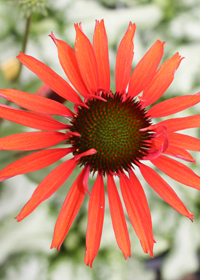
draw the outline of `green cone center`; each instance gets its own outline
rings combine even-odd
[[[151,131],[140,131],[140,129],[148,127],[151,123],[144,109],[141,109],[140,102],[129,98],[124,101],[122,95],[117,93],[112,96],[103,93],[102,96],[107,102],[97,99],[89,100],[87,104],[90,109],[83,107],[79,108],[77,115],[73,118],[72,123],[73,125],[71,131],[80,133],[82,137],[72,137],[71,142],[70,142],[76,149],[75,154],[81,153],[93,148],[97,150],[96,154],[90,156],[82,157],[79,162],[82,165],[89,165],[92,171],[102,171],[104,174],[110,172],[119,172],[123,170],[128,170],[132,164],[136,164],[148,151],[149,147],[148,140],[150,140],[152,136]]]

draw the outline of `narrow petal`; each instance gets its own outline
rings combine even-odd
[[[190,212],[189,212],[185,206],[173,190],[156,171],[145,165],[141,164],[140,163],[139,167],[142,174],[147,183],[156,191],[158,195],[162,198],[177,211],[181,214],[193,220],[194,215]]]
[[[104,24],[104,20],[99,21],[96,21],[96,24],[93,39],[93,47],[96,58],[99,71],[99,87],[105,89],[109,91],[110,89],[110,71],[109,60],[108,45],[108,41],[106,32]]]
[[[82,103],[81,99],[78,95],[66,81],[62,78],[46,65],[45,64],[30,56],[26,55],[21,52],[20,51],[20,55],[17,56],[18,60],[33,72],[47,85],[60,96],[74,103]]]
[[[196,115],[195,115],[187,117],[176,118],[163,121],[158,124],[162,126],[162,125],[167,127],[167,130],[173,132],[190,128],[199,127],[200,127],[200,114]]]
[[[97,61],[95,55],[93,48],[89,40],[82,31],[79,25],[75,24],[76,33],[75,48],[75,52],[80,72],[88,90],[91,94],[95,94],[97,91],[99,87],[99,77]]]
[[[138,197],[138,193],[135,192],[134,187],[131,182],[126,175],[124,175],[120,177],[120,186],[125,205],[132,225],[138,237],[139,238],[144,252],[147,253],[149,252],[150,256],[153,257],[153,251],[154,239],[152,229],[151,231],[152,226],[150,221],[149,220],[149,216],[145,210],[145,209],[143,205]]]
[[[85,169],[83,169],[75,181],[70,189],[66,198],[63,204],[57,220],[55,225],[54,234],[51,246],[51,248],[57,247],[58,251],[63,242],[75,218],[79,210],[85,196],[85,192],[83,184],[83,180],[85,171]]]
[[[175,157],[191,162],[196,163],[196,162],[192,156],[191,157],[190,153],[185,150],[181,148],[170,145],[169,145],[165,151],[162,153]],[[160,146],[162,142],[160,141],[158,140],[160,139],[155,138],[152,143],[155,149],[157,148],[157,150]]]
[[[32,172],[38,170],[42,169],[52,164],[68,154],[74,150],[73,148],[63,148],[59,149],[52,149],[39,151],[32,154],[24,157],[10,164],[0,171],[0,181],[2,181],[11,177],[18,175]]]
[[[126,89],[130,78],[131,73],[131,69],[134,52],[133,53],[134,48],[133,39],[135,33],[136,25],[130,22],[129,26],[125,34],[120,43],[117,53],[115,71],[115,76],[116,92],[125,92]]]
[[[61,65],[66,75],[71,83],[78,92],[84,97],[88,95],[89,93],[87,89],[80,73],[80,72],[76,58],[75,51],[65,42],[61,40],[56,39],[54,35],[50,35],[55,42],[57,47],[58,53],[58,57]]]
[[[143,104],[146,106],[150,105],[159,99],[164,93],[173,81],[175,72],[179,66],[182,59],[180,55],[177,52],[175,55],[163,63],[161,67],[158,69],[150,83],[148,85],[145,89],[141,98],[141,101],[145,103]]]
[[[68,126],[63,123],[59,122],[48,116],[42,114],[29,112],[3,105],[0,105],[0,117],[9,121],[15,122],[25,126],[37,129],[46,130],[57,130],[66,129],[67,127]]]
[[[104,188],[103,177],[101,173],[98,173],[97,179],[96,180],[92,189],[91,196],[89,201],[88,212],[88,222],[87,226],[86,243],[86,247],[85,258],[84,260],[86,265],[92,267],[92,263],[98,252],[100,244],[102,232],[104,216],[105,206],[105,195]]]
[[[59,132],[51,131],[42,131],[38,132],[29,132],[16,134],[7,136],[0,138],[0,149],[3,150],[10,150],[29,151],[34,150],[41,149],[53,146],[69,138],[69,136],[70,135]]]
[[[164,42],[157,40],[155,43],[144,56],[136,66],[131,76],[129,86],[128,92],[128,96],[132,98],[136,96],[141,92],[142,92],[152,79],[158,67],[164,52]]]
[[[137,194],[137,197],[138,195],[140,201],[143,206],[144,210],[146,213],[149,221],[148,223],[150,227],[150,231],[153,231],[152,226],[152,222],[150,210],[148,204],[145,193],[141,184],[140,183],[140,182],[132,170],[130,168],[129,173],[130,178],[133,188],[134,186],[134,190]]]
[[[170,132],[167,132],[167,134],[169,141],[170,145],[173,146],[188,150],[199,151],[200,151],[200,140],[194,137],[182,134]],[[161,136],[155,140],[158,142],[162,142],[164,140],[163,136]]]
[[[73,171],[78,162],[73,159],[64,162],[57,167],[45,177],[35,190],[31,198],[28,202],[24,207],[16,218],[18,222],[20,221],[33,212],[34,209],[41,203],[45,200],[49,198],[52,194],[56,192],[59,187],[65,182]]]
[[[120,249],[123,253],[124,254],[124,258],[127,259],[128,255],[130,258],[131,254],[131,245],[128,231],[124,213],[122,205],[116,186],[112,175],[108,174],[107,175],[107,188],[109,204],[112,222],[113,227],[117,243]]]
[[[2,89],[4,90],[0,90],[0,96],[9,100],[20,106],[29,110],[30,110],[41,113],[55,115],[59,115],[73,117],[74,113],[65,106],[60,103],[50,99],[40,96],[33,94],[28,93],[13,89]]]
[[[169,158],[165,156],[160,156],[160,157],[151,161],[155,166],[171,178],[183,184],[196,189],[200,190],[200,177],[197,175],[189,168],[183,164],[173,159]]]
[[[166,100],[155,105],[148,111],[148,115],[152,117],[151,118],[163,117],[171,115],[186,109],[200,102],[200,93],[196,93],[198,94],[192,95],[180,96]]]

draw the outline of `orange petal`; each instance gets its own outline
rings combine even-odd
[[[95,55],[93,48],[89,40],[84,34],[78,24],[75,24],[76,34],[75,48],[75,52],[78,64],[82,77],[87,88],[90,93],[91,94],[95,94],[97,91],[99,87],[99,77],[97,61]]]
[[[104,187],[103,178],[102,174],[98,173],[98,175],[93,187],[92,190],[89,202],[88,211],[88,222],[87,227],[86,244],[85,263],[87,265],[91,267],[94,259],[97,255],[100,244],[102,232],[104,216],[105,206],[105,198]]]
[[[54,231],[53,242],[52,240],[51,248],[57,247],[58,251],[63,242],[75,218],[79,210],[85,196],[85,192],[83,184],[83,181],[85,173],[85,168],[84,168],[79,175],[75,181],[70,189],[66,198],[63,204],[57,220],[56,223]]]
[[[189,212],[185,206],[173,190],[156,171],[145,165],[141,164],[140,163],[139,167],[142,174],[147,183],[157,192],[160,197],[161,197],[177,211],[181,214],[193,220],[194,215],[190,212]]]
[[[120,177],[120,186],[125,205],[132,225],[138,237],[139,238],[144,252],[147,253],[149,252],[150,256],[153,257],[153,251],[154,239],[153,234],[151,229],[152,227],[151,223],[149,220],[149,216],[145,210],[145,208],[141,202],[140,199],[134,189],[134,185],[132,185],[132,183],[125,174],[124,175]]]
[[[0,181],[2,181],[9,178],[14,176],[31,172],[44,168],[52,164],[68,154],[74,150],[73,148],[62,148],[60,149],[52,149],[39,151],[32,154],[24,157],[10,164],[0,171]]]
[[[140,182],[132,170],[130,168],[129,172],[130,180],[132,184],[133,187],[134,185],[134,190],[137,194],[141,203],[142,204],[144,209],[143,211],[145,211],[149,221],[148,223],[150,227],[150,229],[148,230],[152,231],[152,222],[150,210],[148,204],[145,193],[141,184],[140,183]]]
[[[35,190],[31,198],[28,202],[24,207],[16,218],[18,222],[25,218],[27,216],[41,203],[45,200],[49,198],[68,178],[73,171],[78,162],[73,159],[64,162],[58,166],[43,179],[43,180],[38,186]]]
[[[177,118],[166,120],[159,123],[159,125],[162,125],[167,127],[167,130],[173,132],[190,128],[199,127],[200,127],[200,115],[193,115],[193,116]]]
[[[110,210],[112,222],[113,227],[117,243],[120,249],[123,253],[124,254],[124,258],[127,259],[128,255],[130,258],[131,254],[131,245],[128,231],[124,213],[122,205],[116,186],[112,175],[108,174],[107,175],[107,188],[109,203]]]
[[[145,105],[146,106],[150,105],[159,99],[164,93],[173,81],[175,72],[179,66],[182,59],[180,55],[177,52],[175,55],[163,63],[161,67],[158,69],[150,83],[148,85],[144,90],[141,100]]]
[[[117,53],[115,71],[115,76],[116,92],[125,92],[126,89],[130,78],[131,73],[131,69],[134,52],[133,53],[134,48],[133,39],[135,33],[136,25],[130,22],[129,26],[125,34],[120,43]]]
[[[65,106],[60,103],[50,99],[40,96],[36,96],[38,95],[28,93],[13,89],[2,89],[4,90],[0,90],[0,96],[9,100],[20,106],[29,110],[30,110],[41,113],[55,115],[59,115],[73,117],[74,113]]]
[[[65,42],[61,40],[56,39],[54,35],[50,35],[55,42],[57,47],[58,53],[58,57],[61,65],[66,75],[71,83],[78,92],[84,97],[88,95],[89,93],[85,85],[81,75],[80,72],[76,58],[76,56],[74,50]]]
[[[157,40],[155,43],[144,56],[137,65],[134,70],[131,76],[129,86],[128,92],[128,96],[132,98],[136,96],[141,92],[142,92],[152,79],[160,62],[163,55],[164,47],[163,49],[164,42]]]
[[[169,141],[170,145],[184,149],[188,150],[199,151],[200,151],[200,140],[195,138],[195,137],[190,136],[182,134],[170,132],[167,132],[167,134]],[[165,137],[161,136],[156,139],[155,140],[159,142],[163,142]]]
[[[169,145],[165,151],[162,153],[175,157],[191,162],[196,163],[196,162],[192,156],[191,157],[190,153],[185,150],[181,148],[170,145]],[[162,140],[161,142],[159,138],[154,138],[152,144],[154,145],[154,149],[159,149],[160,145],[165,142],[165,140],[163,137],[163,142]]]
[[[33,72],[47,85],[60,96],[74,103],[82,103],[81,99],[78,95],[66,81],[62,78],[46,65],[45,64],[30,56],[26,55],[21,52],[20,51],[20,55],[17,56],[18,60]]]
[[[159,156],[159,158],[150,161],[155,165],[155,166],[171,178],[183,184],[193,188],[200,190],[200,177],[197,175],[189,168],[183,164],[173,159],[169,158],[165,156]]]
[[[110,71],[109,62],[108,45],[108,41],[106,32],[104,24],[104,20],[99,21],[96,21],[96,24],[93,39],[93,47],[96,58],[99,71],[99,87],[102,88],[106,89],[108,92],[110,89]]]
[[[181,96],[169,99],[157,104],[150,108],[149,112],[148,110],[148,115],[152,117],[150,118],[164,117],[169,115],[174,114],[181,111],[186,109],[200,102],[200,93],[196,93],[198,94],[192,95]]]
[[[39,132],[29,132],[16,134],[7,136],[0,138],[0,149],[3,150],[14,150],[29,151],[34,150],[41,149],[53,146],[69,138],[70,137],[66,134],[60,132],[50,131],[41,131]]]
[[[67,127],[68,126],[63,123],[59,122],[48,116],[42,114],[29,112],[14,108],[8,106],[0,105],[0,117],[9,121],[15,122],[25,126],[37,129],[46,130],[57,130],[66,129]]]

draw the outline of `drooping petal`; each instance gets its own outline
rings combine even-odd
[[[61,148],[59,149],[52,149],[39,151],[32,154],[24,157],[10,164],[0,171],[0,181],[2,181],[9,178],[14,176],[31,172],[44,168],[52,164],[68,154],[74,150],[74,148]]]
[[[196,189],[200,190],[200,177],[197,175],[189,168],[183,164],[175,160],[162,155],[158,158],[151,161],[155,166],[167,175],[173,179],[183,184]]]
[[[76,179],[69,191],[67,196],[63,204],[57,220],[56,223],[54,230],[54,234],[51,246],[51,248],[55,248],[59,249],[65,238],[77,214],[79,210],[85,196],[85,192],[83,184],[83,180],[85,171],[85,167]]]
[[[25,218],[27,216],[41,203],[45,200],[49,198],[68,178],[73,171],[76,165],[77,165],[77,161],[73,159],[64,162],[58,166],[45,177],[35,190],[31,198],[28,202],[24,207],[16,218],[18,222]]]
[[[200,102],[200,93],[196,93],[198,94],[192,95],[181,96],[169,99],[159,103],[150,108],[149,112],[148,110],[148,115],[152,117],[150,118],[164,117],[169,115],[174,114],[181,111],[186,109]]]
[[[25,111],[7,106],[3,105],[0,105],[0,117],[9,121],[15,122],[25,126],[37,129],[46,130],[57,130],[66,129],[67,127],[68,126],[63,123],[59,122],[52,118],[46,115],[35,113]]]
[[[110,69],[109,62],[108,45],[108,41],[106,32],[104,24],[104,20],[98,21],[97,19],[96,24],[93,39],[93,47],[96,58],[99,71],[99,87],[105,89],[109,91],[110,89]]]
[[[130,258],[131,254],[131,245],[128,231],[124,213],[122,205],[116,186],[112,175],[108,174],[107,175],[107,188],[109,204],[112,222],[113,227],[117,243],[120,249],[123,253],[124,254],[124,258],[127,259],[128,255]]]
[[[39,113],[55,115],[59,115],[73,117],[74,113],[65,106],[62,104],[56,101],[40,96],[33,94],[28,93],[13,89],[2,89],[4,90],[0,90],[0,96],[9,100],[22,107]]]
[[[150,256],[153,257],[153,251],[154,239],[152,229],[151,231],[152,226],[150,221],[149,220],[149,216],[145,210],[145,209],[142,203],[138,199],[138,195],[135,191],[131,181],[128,178],[125,174],[124,175],[120,177],[120,186],[125,205],[132,225],[138,237],[139,238],[144,252],[147,253],[149,252]]]
[[[81,99],[78,95],[66,81],[62,78],[46,65],[45,64],[30,56],[24,54],[24,53],[20,52],[20,55],[17,56],[18,60],[33,72],[47,85],[54,91],[59,95],[71,102],[76,103],[82,103]]]
[[[103,177],[101,173],[98,173],[97,179],[96,180],[92,189],[91,196],[89,201],[88,212],[88,222],[87,226],[86,243],[86,249],[85,256],[84,260],[86,265],[92,267],[92,263],[98,252],[100,244],[102,232],[104,216],[105,206],[105,197],[104,188]]]
[[[89,40],[82,31],[79,25],[75,24],[76,33],[75,48],[75,52],[78,64],[82,77],[87,88],[90,93],[91,94],[95,94],[97,91],[99,87],[99,75],[97,62],[93,48]]]
[[[54,34],[50,35],[56,44],[58,52],[58,57],[61,65],[66,75],[71,83],[78,92],[84,97],[88,95],[89,93],[82,78],[77,62],[75,52],[67,43],[61,40],[56,39],[54,35],[52,35]]]
[[[158,40],[155,43],[144,56],[139,62],[136,66],[131,76],[129,86],[128,92],[128,96],[132,98],[136,96],[141,92],[142,92],[152,79],[157,69],[163,55],[164,47],[163,49],[164,44],[165,43]]]
[[[183,215],[193,220],[194,215],[190,212],[189,212],[185,206],[173,190],[161,176],[155,171],[149,167],[143,164],[140,164],[139,167],[142,174],[147,183],[155,190],[160,197],[161,197],[177,211]]]
[[[65,134],[60,132],[52,131],[42,131],[38,132],[29,132],[16,134],[7,136],[0,138],[0,150],[14,150],[29,151],[34,150],[41,149],[53,146],[71,137],[67,134]]]
[[[158,69],[153,78],[146,88],[145,89],[141,98],[141,101],[145,103],[143,104],[146,106],[150,105],[159,99],[164,93],[173,81],[175,72],[179,66],[182,59],[183,59],[177,52],[174,56],[164,62],[160,68]]]
[[[186,117],[177,118],[166,120],[163,121],[158,124],[168,127],[167,128],[167,130],[173,132],[190,128],[199,127],[200,127],[200,114],[197,114],[199,115],[195,115]]]
[[[123,38],[122,39],[118,48],[116,60],[115,72],[115,76],[116,92],[125,92],[126,89],[130,78],[132,61],[133,59],[134,51],[133,53],[134,48],[133,39],[135,33],[136,25],[130,22],[129,26]]]

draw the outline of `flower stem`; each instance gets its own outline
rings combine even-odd
[[[26,20],[26,26],[25,30],[24,37],[22,45],[22,52],[24,53],[26,49],[28,38],[29,33],[30,29],[31,17],[30,15]],[[22,64],[20,62],[20,67],[15,80],[14,88],[18,88],[20,76],[22,68]],[[4,119],[0,118],[0,130],[1,128],[1,127],[3,120]],[[10,101],[7,101],[6,105],[9,105],[10,103]]]
[[[22,46],[22,52],[25,53],[28,39],[29,32],[30,30],[31,16],[29,16],[26,21],[26,26],[25,31],[24,38]],[[17,88],[19,83],[20,76],[22,68],[22,64],[20,62],[20,66],[15,82],[15,88]]]

